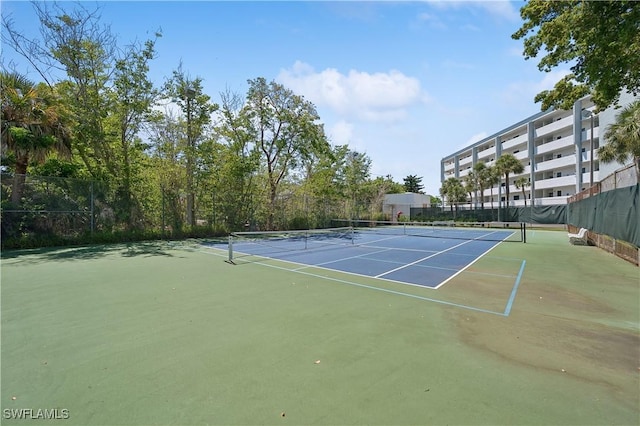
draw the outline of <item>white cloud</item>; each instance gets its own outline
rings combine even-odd
[[[310,65],[297,60],[291,68],[281,70],[276,80],[295,92],[304,96],[316,105],[328,107],[334,112],[344,118],[350,118],[368,121],[376,121],[380,120],[393,122],[406,117],[406,108],[429,101],[429,95],[421,89],[420,81],[416,78],[407,76],[395,69],[388,72],[370,73],[351,69],[346,75],[331,67],[317,73]]]
[[[511,104],[520,104],[524,101],[528,103],[532,102],[536,94],[544,90],[549,90],[553,88],[557,82],[570,73],[569,70],[560,69],[545,73],[542,79],[538,81],[520,81],[509,84],[501,96],[502,100],[506,103]]]
[[[478,133],[471,136],[463,146],[461,146],[461,149],[481,140],[487,137],[489,133],[483,132]]]
[[[338,145],[345,145],[353,143],[353,124],[343,120],[339,120],[331,126],[328,130],[328,136],[333,144]]]
[[[511,21],[516,21],[520,19],[519,11],[514,8],[512,3],[508,1],[501,1],[479,0],[474,1],[464,0],[429,0],[425,2],[434,7],[442,10],[447,9],[457,9],[470,7],[483,10],[496,17],[501,19],[505,19]]]
[[[447,25],[440,19],[436,16],[428,13],[419,13],[415,19],[415,21],[410,24],[412,29],[416,29],[425,26],[436,29],[443,30],[447,29]]]

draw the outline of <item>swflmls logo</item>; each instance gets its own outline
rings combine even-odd
[[[62,409],[57,408],[49,409],[33,409],[29,408],[11,409],[3,409],[3,419],[18,419],[41,420],[60,420],[69,419],[69,410],[64,408]]]

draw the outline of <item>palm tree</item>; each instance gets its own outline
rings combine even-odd
[[[440,194],[448,199],[450,206],[452,214],[455,218],[454,210],[453,208],[455,203],[456,206],[456,212],[457,210],[457,204],[460,202],[465,201],[466,197],[466,192],[459,178],[451,177],[444,181],[440,190]]]
[[[472,171],[463,178],[464,188],[469,196],[470,202],[471,207],[473,203],[473,194],[478,188],[478,181],[476,173]],[[477,202],[477,196],[476,198],[476,204]]]
[[[506,200],[506,207],[509,208],[509,177],[511,173],[516,174],[522,173],[524,171],[524,167],[520,161],[513,154],[507,153],[500,156],[496,162],[496,169],[498,170],[499,174],[505,176]]]
[[[484,210],[484,191],[488,183],[488,174],[490,173],[490,169],[486,165],[485,163],[479,162],[474,165],[473,170],[476,177],[477,188],[479,192],[480,201],[481,209]]]
[[[606,163],[616,161],[621,164],[625,164],[631,157],[635,165],[637,179],[640,183],[640,101],[635,101],[626,107],[618,114],[614,123],[608,126],[604,134],[606,144],[598,148],[599,159]]]
[[[526,207],[527,206],[526,199],[525,188],[530,186],[530,184],[529,179],[524,176],[517,178],[514,183],[515,187],[522,190],[522,194],[524,202],[524,206]]]
[[[494,213],[493,208],[494,210],[493,203],[493,189],[500,181],[500,173],[496,167],[487,167],[486,177],[487,179],[486,184],[489,186],[490,190],[492,217],[493,218]]]
[[[2,93],[2,122],[0,139],[2,148],[2,158],[10,158],[15,167],[15,173],[11,199],[12,203],[18,203],[22,197],[26,173],[30,162],[43,162],[51,152],[56,152],[64,156],[70,156],[71,133],[67,116],[64,109],[59,105],[52,89],[42,83],[37,85],[19,73],[0,71],[0,89]]]

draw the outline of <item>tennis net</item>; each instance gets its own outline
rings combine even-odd
[[[519,242],[526,242],[526,224],[518,222],[456,222],[452,221],[432,222],[401,222],[358,220],[333,220],[337,223],[353,227],[356,240],[358,235],[370,233],[376,233],[386,235],[398,235],[469,240]]]
[[[283,231],[262,231],[240,232],[230,233],[228,241],[228,261],[232,263],[234,259],[244,256],[263,256],[268,257],[277,253],[293,251],[320,249],[338,245],[353,245],[353,228],[348,226],[335,228],[305,230]]]

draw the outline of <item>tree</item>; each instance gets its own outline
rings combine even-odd
[[[505,153],[500,156],[496,162],[495,166],[497,170],[500,175],[504,176],[505,180],[506,203],[506,207],[509,207],[509,190],[510,184],[509,180],[510,174],[518,174],[524,172],[524,167],[520,161],[513,154]]]
[[[490,190],[491,208],[493,211],[493,187],[500,183],[500,175],[499,170],[495,167],[487,167],[486,178],[486,183]]]
[[[424,187],[421,183],[423,178],[415,175],[409,175],[404,178],[404,187],[406,192],[417,193],[423,193],[422,191]]]
[[[249,133],[260,151],[267,174],[268,194],[268,208],[267,227],[272,229],[274,216],[277,208],[278,188],[291,170],[297,167],[302,159],[309,156],[315,151],[325,151],[329,149],[322,125],[318,123],[319,118],[315,106],[282,85],[273,81],[269,83],[262,77],[252,80],[248,80],[249,86],[244,112]]]
[[[511,37],[517,40],[524,39],[524,59],[536,58],[541,51],[545,52],[538,64],[540,71],[548,72],[561,64],[571,63],[571,72],[559,81],[553,89],[540,92],[535,98],[535,102],[542,101],[542,111],[552,107],[570,110],[575,101],[590,93],[598,109],[602,110],[617,102],[621,91],[626,90],[636,94],[640,91],[640,68],[637,61],[640,56],[640,2],[615,0],[601,1],[585,1],[581,0],[561,1],[530,0],[520,10],[524,23]]]
[[[640,101],[635,101],[626,107],[617,115],[614,123],[608,126],[604,134],[604,138],[607,143],[597,149],[600,160],[606,163],[616,161],[621,164],[624,164],[631,159],[634,163],[638,182],[640,182]]]
[[[101,25],[98,10],[90,11],[78,4],[74,10],[67,11],[57,3],[33,2],[40,22],[40,39],[29,39],[15,29],[11,21],[5,19],[6,30],[3,34],[3,41],[27,59],[43,80],[63,98],[74,122],[73,153],[93,179],[102,183],[110,203],[115,208],[116,217],[129,228],[142,224],[139,202],[150,193],[143,183],[143,166],[146,159],[145,146],[138,134],[151,111],[156,93],[148,79],[149,62],[154,56],[154,41],[148,41],[141,45],[135,42],[123,49],[118,48],[115,37],[108,26]]]
[[[117,141],[114,141],[114,153],[118,156],[119,171],[114,178],[116,189],[116,199],[120,204],[118,209],[121,220],[130,228],[135,228],[143,219],[143,214],[141,210],[141,203],[148,198],[150,193],[142,176],[142,169],[145,165],[145,151],[147,146],[139,136],[144,124],[148,122],[152,114],[152,108],[155,104],[158,94],[148,77],[149,69],[149,63],[154,57],[155,41],[148,41],[142,46],[130,46],[126,56],[116,61],[113,74],[113,87],[107,92],[111,98],[111,112],[105,120],[105,128],[113,131],[107,133],[117,135]]]
[[[466,197],[466,192],[459,178],[451,177],[444,181],[442,186],[440,189],[440,194],[448,199],[452,214],[454,214],[455,219],[454,208],[454,204],[456,207],[456,212],[458,203],[465,201]]]
[[[479,195],[480,199],[481,209],[484,209],[484,191],[488,186],[491,187],[490,177],[491,169],[487,167],[485,163],[479,162],[474,165],[473,170],[476,177],[477,187],[479,191]]]
[[[469,196],[470,204],[471,206],[473,202],[473,193],[477,191],[478,187],[477,176],[473,170],[463,177],[463,185],[465,190]],[[476,203],[477,205],[477,198]]]
[[[15,174],[11,197],[13,203],[19,203],[22,197],[27,169],[31,161],[43,162],[51,152],[56,152],[66,157],[71,155],[71,122],[68,112],[53,89],[43,84],[36,85],[21,74],[2,71],[0,75],[0,87],[2,99],[2,117],[1,130],[2,158],[6,161],[11,155]]]
[[[149,127],[149,139],[152,144],[152,161],[156,172],[155,176],[161,191],[161,203],[163,226],[167,221],[175,233],[181,232],[184,222],[184,213],[180,203],[180,194],[184,191],[185,169],[182,160],[182,149],[180,142],[183,136],[183,131],[180,121],[171,111],[167,110],[156,118]]]
[[[431,207],[440,207],[442,204],[442,200],[441,198],[436,196],[430,195],[430,203]]]
[[[517,187],[515,188],[521,189],[525,207],[527,206],[526,201],[526,197],[525,188],[530,186],[530,182],[529,179],[524,176],[517,178],[513,184]]]
[[[214,156],[209,167],[214,181],[213,188],[228,226],[233,230],[241,229],[247,221],[253,223],[258,209],[258,192],[256,176],[259,170],[260,156],[260,150],[254,141],[248,116],[243,108],[244,98],[238,94],[227,90],[221,93],[220,121],[215,129],[218,141],[214,145],[210,154]],[[218,208],[214,204],[213,209]]]
[[[198,77],[192,78],[185,72],[180,64],[171,77],[165,84],[164,90],[169,99],[180,107],[184,120],[184,136],[183,151],[186,161],[186,223],[191,226],[196,226],[196,174],[198,157],[198,147],[205,135],[206,126],[211,122],[211,115],[219,106],[210,102],[210,97],[203,92],[202,79]]]
[[[366,190],[364,191],[370,193],[370,198],[369,202],[371,210],[371,220],[376,220],[375,214],[379,212],[382,216],[384,200],[386,194],[402,193],[406,189],[403,185],[393,181],[392,176],[388,175],[384,177],[379,176],[374,179],[371,179],[365,183]]]
[[[351,150],[346,145],[341,149],[346,150],[344,164],[342,172],[342,181],[348,206],[345,210],[349,218],[359,219],[362,210],[368,199],[365,183],[369,181],[371,165],[371,160],[366,154]]]

